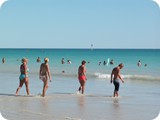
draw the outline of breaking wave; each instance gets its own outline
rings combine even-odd
[[[148,75],[121,75],[123,79],[129,79],[133,80],[131,79],[136,80],[160,80],[160,77],[156,77]],[[101,79],[107,79],[105,78],[110,79],[111,75],[109,74],[98,73],[94,73],[94,77]]]

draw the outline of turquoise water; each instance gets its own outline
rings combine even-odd
[[[97,77],[102,79],[105,78],[109,78],[111,70],[120,63],[124,63],[125,66],[122,74],[127,78],[135,78],[139,77],[143,79],[151,78],[152,79],[160,79],[160,73],[159,75],[160,67],[160,50],[158,49],[96,49],[92,50],[88,49],[0,49],[0,58],[5,57],[6,59],[6,63],[4,64],[0,64],[0,72],[4,72],[8,71],[10,73],[18,73],[19,71],[19,66],[21,63],[21,59],[26,56],[29,60],[28,66],[29,66],[31,75],[32,74],[36,74],[39,70],[40,63],[36,62],[37,57],[40,57],[42,62],[44,57],[48,57],[50,60],[50,65],[51,71],[53,75],[61,75],[62,70],[64,70],[66,75],[75,77],[77,74],[77,69],[79,65],[80,65],[82,60],[85,60],[90,63],[87,64],[87,71],[88,77]],[[114,65],[103,65],[103,61],[107,61],[109,59],[113,59],[114,61]],[[141,60],[142,66],[137,68],[137,64],[138,60]],[[64,57],[66,64],[62,65],[60,60]],[[67,60],[71,60],[72,64],[67,64]],[[102,62],[100,66],[97,63]],[[144,67],[144,64],[147,64],[147,67]]]

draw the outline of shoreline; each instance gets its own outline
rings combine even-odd
[[[160,104],[155,103],[151,105],[144,103],[138,103],[132,102],[137,100],[137,98],[133,97],[127,97],[113,98],[109,96],[95,96],[97,95],[91,96],[89,95],[85,96],[73,94],[69,94],[65,93],[63,94],[56,94],[48,95],[47,97],[43,98],[39,96],[28,97],[24,96],[20,96],[16,97],[11,95],[11,96],[0,96],[1,101],[0,102],[1,113],[6,119],[11,120],[21,120],[23,116],[24,120],[30,119],[31,120],[41,120],[45,119],[50,120],[56,119],[54,120],[98,120],[96,119],[103,120],[110,120],[115,119],[124,120],[132,120],[139,119],[141,115],[141,120],[150,120],[154,118],[158,113],[158,111],[157,111],[160,106]],[[147,111],[151,114],[145,114],[145,110],[147,113]],[[146,110],[149,106],[150,109]],[[153,108],[154,105],[154,110]]]

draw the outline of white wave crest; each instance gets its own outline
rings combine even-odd
[[[106,78],[110,78],[110,74],[97,73],[94,73],[94,76],[97,78],[103,78],[101,79]]]
[[[160,80],[160,77],[156,77],[147,75],[122,75],[120,76],[124,79],[134,79],[137,80],[135,79],[146,80]],[[110,79],[111,77],[111,75],[110,74],[98,73],[94,73],[94,77],[101,79],[107,79],[105,78]]]

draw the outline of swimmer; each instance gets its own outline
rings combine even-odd
[[[4,62],[6,61],[4,57],[2,59],[2,63],[6,63]]]
[[[104,67],[107,63],[105,60],[103,63]]]
[[[71,60],[67,60],[68,64],[71,64]]]
[[[100,67],[101,63],[101,62],[99,62],[98,64]]]
[[[141,61],[139,60],[137,64],[138,67],[142,66],[141,65]]]
[[[64,58],[62,58],[61,63],[64,64],[65,63]]]
[[[114,60],[113,59],[110,61],[110,65],[113,65],[114,64]]]
[[[41,62],[41,60],[39,56],[37,59],[37,62]]]

